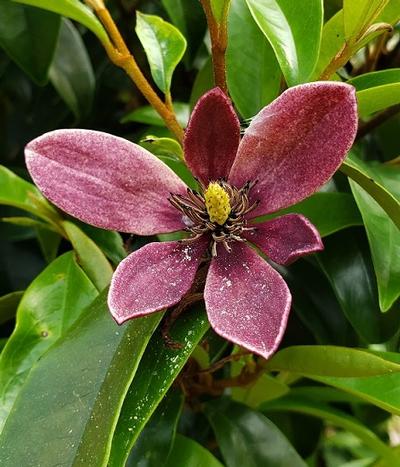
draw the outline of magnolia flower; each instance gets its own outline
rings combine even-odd
[[[228,98],[217,87],[204,95],[194,109],[184,139],[185,161],[202,188],[197,192],[188,188],[180,178],[157,158],[139,146],[121,138],[95,131],[75,129],[50,132],[29,143],[26,149],[27,166],[35,182],[45,196],[61,209],[85,222],[103,228],[143,235],[150,235],[185,230],[190,234],[181,242],[163,242],[149,243],[123,260],[114,273],[108,299],[110,311],[118,323],[165,309],[178,303],[190,289],[200,262],[207,255],[211,259],[203,295],[210,324],[219,335],[266,358],[275,351],[284,333],[291,304],[291,295],[282,277],[257,251],[278,264],[288,264],[300,256],[321,250],[322,243],[316,228],[302,215],[289,214],[256,224],[252,219],[290,206],[309,196],[328,180],[339,167],[354,140],[357,124],[355,89],[343,83],[319,82],[290,88],[255,117],[240,141],[240,124]]]

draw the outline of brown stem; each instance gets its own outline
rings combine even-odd
[[[210,34],[211,42],[213,67],[214,79],[215,85],[219,87],[227,94],[228,93],[226,78],[226,64],[225,57],[227,46],[227,17],[229,9],[229,2],[226,2],[220,24],[215,19],[212,10],[210,0],[199,0],[205,13]]]
[[[182,142],[184,133],[177,120],[175,114],[159,97],[147,80],[143,74],[129,50],[107,8],[98,0],[90,0],[89,3],[93,8],[108,34],[114,45],[107,43],[103,44],[110,59],[115,65],[123,69],[135,84],[150,104],[159,114],[163,119],[166,125],[181,143]]]
[[[338,52],[332,59],[324,70],[321,74],[319,80],[329,80],[336,71],[340,68],[346,64],[350,57],[350,47],[346,41]]]
[[[388,120],[389,119],[400,112],[400,104],[397,104],[376,115],[368,121],[360,125],[358,130],[356,139],[358,140],[360,139]]]
[[[227,363],[238,360],[244,356],[251,354],[251,352],[247,351],[244,351],[233,354],[232,354],[220,360],[212,365],[208,368],[199,371],[199,373],[212,373],[217,371],[227,364]]]

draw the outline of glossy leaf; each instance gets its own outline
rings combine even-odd
[[[50,458],[53,465],[60,464],[67,466],[86,465],[106,465],[113,431],[124,398],[150,336],[161,318],[160,313],[134,320],[120,328],[112,319],[106,304],[107,290],[84,312],[84,317],[54,346],[45,354],[32,370],[16,401],[0,437],[0,458],[10,465],[46,465]]]
[[[80,35],[73,24],[68,20],[64,19],[62,22],[55,55],[49,74],[51,82],[61,97],[73,113],[77,119],[81,119],[87,116],[91,110],[95,88],[95,78],[91,63],[83,41]]]
[[[397,459],[391,449],[382,441],[378,437],[374,432],[366,427],[354,417],[340,410],[323,403],[304,397],[295,396],[290,394],[278,400],[270,401],[262,405],[261,410],[268,414],[275,411],[283,412],[287,411],[309,415],[323,419],[334,425],[349,431],[355,435],[378,454],[387,460],[397,463]]]
[[[194,440],[181,435],[177,434],[173,448],[165,467],[176,467],[180,466],[191,467],[223,467],[221,463],[206,449]]]
[[[371,114],[397,104],[400,103],[400,69],[389,69],[365,74],[348,81],[357,89],[358,110],[361,117],[366,117]]]
[[[253,384],[243,387],[232,388],[232,399],[248,406],[254,409],[258,408],[261,403],[281,397],[289,392],[290,388],[284,383],[266,374],[262,374]]]
[[[113,273],[113,269],[101,250],[81,229],[71,222],[64,220],[62,224],[78,256],[79,263],[88,276],[99,291],[103,290],[110,282]]]
[[[0,427],[3,427],[8,416],[13,407],[17,396],[25,382],[32,367],[55,342],[65,335],[67,331],[80,316],[82,312],[97,296],[97,292],[93,285],[77,264],[73,253],[69,252],[58,258],[37,277],[27,289],[18,307],[16,327],[5,348],[1,355],[0,362],[0,392],[1,396]]]
[[[273,371],[286,371],[301,374],[305,376],[310,376],[363,377],[389,374],[395,372],[400,372],[400,365],[386,360],[376,355],[360,350],[336,346],[314,346],[295,346],[282,349],[269,360],[266,365],[267,369]]]
[[[351,188],[355,199],[362,214],[368,238],[378,286],[380,308],[383,311],[388,311],[400,295],[400,265],[397,260],[400,256],[400,231],[398,228],[374,199],[354,181],[350,180]]]
[[[41,250],[46,261],[49,263],[56,259],[62,238],[60,234],[48,228],[48,224],[44,226],[37,226],[36,231],[37,237]]]
[[[386,341],[395,333],[399,325],[400,318],[396,309],[392,310],[385,314],[380,313],[375,274],[365,238],[353,231],[339,232],[335,236],[324,238],[325,250],[317,255],[318,262],[331,284],[337,298],[346,316],[359,336],[368,343],[377,343]]]
[[[226,58],[228,87],[232,100],[243,118],[249,118],[255,115],[276,97],[279,91],[281,77],[280,68],[275,56],[273,49],[255,22],[248,8],[245,0],[232,0],[229,14],[228,31],[228,46]]]
[[[15,291],[17,292],[12,292],[1,297],[0,298],[0,325],[8,321],[14,317],[24,292],[22,291]]]
[[[171,138],[163,137],[160,138],[152,135],[148,135],[140,141],[141,145],[147,149],[154,154],[161,158],[169,158],[175,161],[183,161],[183,150],[181,145],[175,140]]]
[[[316,193],[310,197],[299,203],[290,207],[268,216],[264,216],[257,219],[257,221],[260,221],[290,213],[297,213],[302,214],[313,223],[322,237],[329,235],[343,229],[353,226],[362,225],[362,219],[352,196],[346,193],[332,192],[325,192],[323,193]]]
[[[170,453],[174,444],[177,426],[183,406],[183,394],[177,391],[171,390],[165,397],[156,410],[140,435],[132,450],[127,463],[127,467],[135,467],[140,465],[142,467],[158,467],[164,464]]]
[[[227,400],[217,400],[206,405],[206,414],[213,428],[220,449],[227,467],[254,467],[266,465],[273,467],[277,466],[305,467],[306,465],[289,442],[277,427],[267,418],[260,413],[252,410],[238,403],[231,402]]]
[[[0,204],[3,204],[21,209],[31,213],[45,220],[52,220],[58,218],[58,214],[54,209],[42,195],[36,187],[32,184],[19,177],[4,166],[0,166]]]
[[[323,15],[323,5],[321,0],[308,0],[301,2],[294,2],[290,0],[246,0],[254,19],[271,44],[289,87],[307,81],[314,69],[318,59],[322,31]],[[303,12],[308,11],[306,16]]]
[[[33,8],[15,3],[9,0],[4,0],[0,2],[0,45],[13,60],[38,84],[43,85],[47,82],[49,68],[52,61],[57,41],[60,24],[60,18],[52,13]]]
[[[193,350],[203,337],[209,326],[205,313],[200,306],[185,312],[179,319],[174,326],[171,333],[173,339],[183,344],[182,349],[176,350],[167,347],[159,332],[155,333],[140,364],[138,371],[125,399],[115,432],[109,462],[109,467],[119,467],[123,465],[129,452],[143,428],[183,367]]]
[[[76,223],[84,233],[94,241],[101,249],[108,258],[116,265],[126,257],[127,255],[121,235],[118,232],[101,229],[78,221],[74,218],[74,223]]]
[[[341,167],[341,171],[356,182],[366,191],[371,195],[390,217],[400,230],[400,197],[397,199],[387,188],[383,186],[375,172],[373,167],[367,164],[356,156],[353,152],[346,159]]]
[[[97,36],[102,43],[110,43],[106,32],[100,22],[91,10],[79,0],[56,0],[58,1],[50,0],[13,0],[14,2],[29,5],[53,12],[76,21],[89,29]]]
[[[343,13],[345,37],[350,42],[356,42],[374,22],[379,15],[388,3],[390,0],[344,0],[343,5]]]
[[[186,47],[186,40],[179,30],[169,23],[157,16],[144,14],[137,12],[136,32],[146,53],[150,66],[153,79],[161,91],[165,94],[169,94],[173,72],[185,53]]]
[[[157,112],[150,106],[144,106],[134,110],[126,115],[121,119],[121,123],[135,122],[163,127],[166,126],[164,122]],[[174,109],[179,123],[182,127],[186,127],[189,117],[190,112],[189,105],[185,103],[179,102],[174,102]]]

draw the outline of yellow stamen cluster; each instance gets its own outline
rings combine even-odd
[[[230,199],[228,194],[222,186],[215,182],[211,182],[207,188],[204,193],[204,197],[207,211],[209,215],[210,221],[216,223],[220,225],[224,224],[228,218],[231,211]]]

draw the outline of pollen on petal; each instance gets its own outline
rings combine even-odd
[[[230,199],[228,194],[225,190],[220,184],[216,182],[211,182],[204,193],[204,197],[207,210],[211,222],[214,222],[220,225],[224,224],[228,218],[231,211]]]

